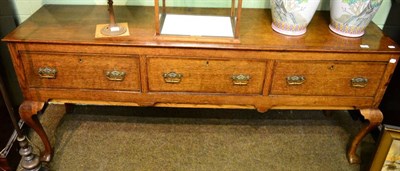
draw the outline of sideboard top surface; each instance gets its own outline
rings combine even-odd
[[[330,21],[329,12],[325,11],[316,12],[305,34],[301,36],[287,36],[274,32],[271,27],[272,20],[270,9],[243,9],[240,30],[240,43],[210,43],[155,40],[154,11],[154,7],[120,6],[114,6],[115,13],[117,22],[127,22],[129,26],[130,35],[122,37],[99,38],[95,38],[95,30],[97,24],[107,24],[109,21],[107,6],[91,5],[45,5],[12,32],[3,39],[3,41],[10,42],[30,42],[43,43],[66,44],[110,45],[123,46],[169,47],[198,48],[227,49],[260,50],[289,51],[350,52],[368,52],[391,53],[400,53],[400,47],[388,37],[384,35],[376,25],[372,23],[367,27],[365,35],[359,38],[348,38],[337,35],[329,30],[328,26]],[[361,48],[360,45],[368,45],[370,48]],[[219,9],[206,9],[212,11],[217,11]],[[396,48],[390,48],[387,46],[393,46]]]

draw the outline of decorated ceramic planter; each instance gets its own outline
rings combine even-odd
[[[348,37],[359,37],[363,35],[365,29],[368,25],[378,10],[383,0],[330,0],[330,6],[331,22],[329,28],[334,32],[340,35]]]
[[[272,21],[272,27],[276,32],[287,35],[301,35],[305,33],[307,26],[311,20],[321,0],[270,0],[273,23]]]

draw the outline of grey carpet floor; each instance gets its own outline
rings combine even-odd
[[[350,140],[358,131],[362,125],[361,121],[354,121],[346,111],[336,111],[329,117],[323,115],[322,111],[306,111],[274,110],[262,114],[252,110],[185,109],[88,106],[75,106],[70,113],[65,114],[65,109],[63,105],[49,105],[40,118],[55,147],[54,157],[49,166],[51,170],[63,171],[144,170],[197,170],[201,171],[240,170],[256,171],[261,170],[278,170],[331,171],[366,170],[375,149],[375,143],[370,134],[363,140],[358,151],[364,162],[359,165],[352,165],[347,162],[345,152]],[[32,133],[32,139],[35,144],[40,144],[39,138]]]

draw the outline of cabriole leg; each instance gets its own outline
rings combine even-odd
[[[36,116],[38,112],[42,110],[44,106],[44,102],[30,101],[25,101],[20,105],[19,109],[19,113],[21,118],[29,127],[33,128],[36,133],[38,134],[41,139],[45,149],[40,158],[41,161],[48,162],[51,160],[53,151],[48,138],[40,122],[39,121],[37,116]]]
[[[383,119],[383,115],[381,111],[378,109],[360,109],[361,116],[362,115],[363,115],[365,119],[369,121],[369,123],[361,128],[361,129],[355,137],[352,142],[347,154],[348,159],[350,164],[357,164],[361,162],[360,158],[356,153],[356,151],[361,141],[365,136],[368,133],[379,125],[380,125]]]

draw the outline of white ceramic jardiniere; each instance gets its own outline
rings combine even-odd
[[[270,0],[273,23],[272,21],[272,27],[276,32],[287,35],[301,35],[306,32],[306,28],[313,16],[321,0]]]
[[[330,0],[330,8],[331,22],[329,28],[334,32],[340,35],[348,37],[359,37],[363,35],[365,29],[368,25],[378,10],[383,0]]]

